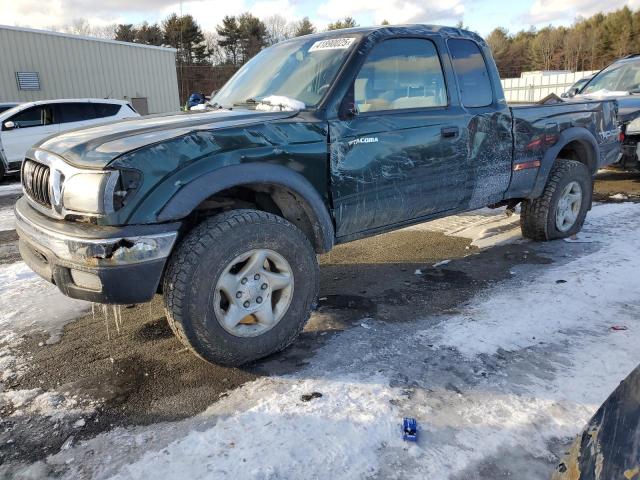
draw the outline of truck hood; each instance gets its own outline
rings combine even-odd
[[[299,113],[294,111],[272,112],[265,112],[246,110],[217,110],[201,113],[185,113],[139,117],[68,131],[48,138],[38,143],[33,147],[53,153],[63,158],[69,163],[79,167],[98,168],[104,167],[120,155],[145,146],[200,130],[212,130],[258,123],[292,117]]]
[[[616,100],[618,104],[618,118],[623,123],[627,123],[640,115],[640,95],[630,95],[625,92],[610,92],[605,95],[577,95],[571,99],[575,101],[594,100],[600,100],[607,99]]]

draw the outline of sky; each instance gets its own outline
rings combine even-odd
[[[445,2],[437,0],[183,0],[182,6],[177,0],[54,0],[0,0],[0,24],[11,25],[43,29],[67,25],[77,19],[83,18],[96,25],[119,23],[158,22],[173,12],[193,14],[205,31],[213,31],[225,15],[235,15],[248,11],[261,18],[279,14],[290,20],[298,20],[307,15],[319,29],[324,29],[328,23],[346,16],[353,16],[360,25],[374,25],[386,19],[392,23],[428,23],[454,25],[460,20],[468,28],[485,36],[496,27],[503,27],[512,32],[533,27],[539,28],[549,25],[570,25],[579,16],[587,17],[599,11],[611,11],[626,5],[636,9],[640,7],[640,0],[536,0],[449,0]]]

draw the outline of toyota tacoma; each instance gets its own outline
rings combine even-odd
[[[487,206],[521,206],[522,235],[538,242],[572,236],[581,229],[592,200],[593,176],[600,166],[618,161],[620,154],[617,102],[607,100],[515,107],[506,104],[497,69],[486,43],[476,34],[456,28],[413,25],[348,29],[295,38],[267,48],[242,67],[208,103],[208,111],[131,119],[77,130],[45,139],[28,152],[22,166],[23,196],[15,206],[21,256],[30,267],[70,297],[111,304],[142,303],[162,293],[168,321],[178,338],[200,357],[219,364],[237,365],[263,357],[290,345],[303,328],[315,304],[319,287],[318,253],[328,252],[333,246],[421,222]]]

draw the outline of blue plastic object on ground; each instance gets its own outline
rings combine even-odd
[[[417,421],[413,418],[403,418],[403,440],[408,441],[416,442],[418,433],[417,432]]]

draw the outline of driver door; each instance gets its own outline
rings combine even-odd
[[[461,107],[450,104],[445,74],[436,45],[440,40],[434,36],[433,40],[425,38],[394,38],[382,41],[372,48],[353,83],[352,89],[346,96],[358,110],[348,117],[330,121],[330,149],[331,185],[337,234],[341,238],[365,235],[394,228],[398,225],[434,216],[438,213],[459,208],[465,196],[465,184],[469,168],[466,153],[467,115]]]

